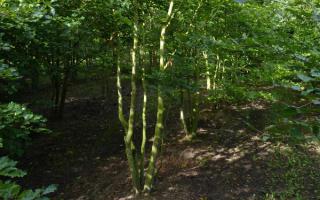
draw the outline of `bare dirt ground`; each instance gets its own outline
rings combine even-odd
[[[198,132],[200,136],[192,142],[184,142],[180,140],[185,136],[180,131],[179,121],[173,113],[167,121],[167,135],[162,154],[158,164],[159,172],[156,181],[155,188],[150,197],[139,197],[135,199],[195,200],[246,199],[251,200],[263,198],[268,189],[268,177],[269,169],[267,163],[273,156],[271,143],[260,141],[261,132],[268,121],[268,107],[261,103],[251,103],[243,106],[227,106],[219,109],[209,108],[202,108]],[[123,132],[117,118],[116,92],[112,89],[108,98],[100,98],[98,90],[94,88],[71,88],[63,121],[49,121],[48,125],[53,131],[52,135],[37,137],[33,145],[27,152],[20,164],[22,168],[28,171],[28,175],[24,181],[25,186],[39,187],[50,184],[58,184],[59,188],[52,199],[93,200],[118,200],[133,199],[130,179],[123,146]],[[125,90],[125,97],[130,94]],[[152,134],[152,126],[148,134]]]

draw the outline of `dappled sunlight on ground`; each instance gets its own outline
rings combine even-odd
[[[44,151],[28,152],[28,156],[23,164],[30,173],[26,180],[32,184],[46,185],[50,183],[58,183],[60,186],[55,199],[87,200],[128,200],[132,199],[143,200],[221,200],[244,199],[253,200],[262,199],[268,191],[269,184],[270,168],[268,164],[275,156],[274,148],[271,143],[262,140],[263,129],[269,121],[268,106],[259,102],[253,102],[247,105],[229,106],[217,109],[203,108],[201,112],[197,137],[190,141],[183,140],[185,136],[174,113],[169,119],[166,130],[167,135],[162,154],[157,164],[158,174],[155,180],[155,188],[150,197],[142,196],[136,198],[132,194],[132,187],[123,145],[123,131],[118,121],[116,109],[116,93],[106,99],[99,97],[82,98],[81,91],[75,91],[68,96],[66,104],[66,111],[65,120],[61,122],[50,122],[49,126],[54,130],[54,135],[39,140],[39,144],[34,146]],[[307,148],[316,156],[320,155],[320,146],[315,144]],[[152,133],[154,127],[150,126],[148,132]],[[42,161],[30,163],[29,160],[37,160]],[[90,89],[97,93],[99,89]],[[138,123],[137,132],[141,128]],[[86,91],[91,90],[83,88],[81,90]],[[149,144],[153,141],[149,139]]]
[[[158,189],[162,191],[169,183],[173,185],[170,190],[176,191],[173,193],[165,193],[164,197],[169,199],[255,199],[259,196],[263,196],[266,183],[264,181],[267,171],[264,163],[273,153],[270,143],[261,141],[260,137],[261,133],[250,129],[247,125],[238,119],[242,117],[241,111],[232,109],[218,112],[218,119],[211,123],[212,119],[217,118],[217,113],[209,110],[202,112],[202,117],[207,121],[201,123],[198,132],[199,136],[194,141],[175,144],[170,144],[166,147],[160,170],[159,184]],[[254,106],[254,108],[248,106],[247,111],[253,110],[252,119],[252,123],[256,122],[261,128],[262,124],[256,120],[264,120],[264,117],[259,117],[266,108],[265,107]],[[185,193],[189,194],[187,198],[179,198],[179,194]],[[163,195],[162,193],[155,191],[156,195]]]

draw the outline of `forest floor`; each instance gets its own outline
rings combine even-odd
[[[244,105],[234,106],[224,106],[218,109],[207,107],[202,109],[197,138],[191,142],[182,141],[184,135],[180,130],[179,120],[172,114],[167,122],[167,136],[158,166],[159,172],[156,181],[155,188],[150,197],[141,197],[137,199],[191,200],[256,199],[272,199],[271,189],[279,193],[287,193],[287,183],[280,184],[283,179],[281,174],[286,174],[291,166],[283,165],[277,161],[281,159],[286,164],[290,155],[277,153],[274,145],[261,140],[264,128],[269,122],[270,110],[268,105],[260,102],[253,102]],[[123,131],[117,117],[117,99],[114,85],[110,85],[109,95],[105,98],[100,97],[101,93],[96,83],[87,85],[83,84],[72,86],[67,101],[64,119],[60,121],[48,120],[48,126],[53,132],[52,134],[34,138],[34,143],[27,151],[25,156],[20,162],[21,167],[28,172],[23,184],[32,188],[53,184],[59,184],[57,192],[53,195],[53,199],[94,200],[120,200],[132,199],[131,183],[124,151],[123,140]],[[319,188],[313,182],[303,184],[302,194],[309,199],[320,199]],[[319,159],[308,159],[308,174],[318,173],[320,168]],[[301,172],[294,172],[292,176],[302,176],[307,166],[296,164],[301,168]],[[319,149],[314,148],[312,152],[306,152],[311,158],[319,156]],[[46,96],[38,97],[36,101],[41,102]],[[124,96],[129,97],[129,91],[124,91]],[[294,191],[300,187],[289,186]],[[320,177],[316,174],[311,177],[316,179]],[[290,181],[297,180],[289,177]],[[150,135],[153,129],[150,126]]]

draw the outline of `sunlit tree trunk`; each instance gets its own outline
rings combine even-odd
[[[133,141],[134,127],[134,122],[135,116],[137,88],[136,83],[137,60],[138,42],[138,34],[139,28],[138,30],[137,8],[138,4],[136,0],[133,0],[134,17],[133,22],[133,46],[131,50],[132,71],[131,72],[131,95],[129,115],[129,119],[126,120],[123,113],[123,99],[121,89],[121,72],[119,52],[119,46],[117,49],[117,54],[116,52],[117,60],[117,79],[118,101],[118,116],[121,123],[125,130],[125,135],[124,139],[125,145],[125,149],[129,167],[133,185],[136,194],[139,194],[142,190],[142,185],[140,181],[139,167],[138,158],[139,153],[136,148]]]
[[[192,140],[196,135],[196,131],[198,126],[198,112],[200,93],[198,90],[196,94],[191,93],[190,88],[185,91],[181,89],[180,93],[181,97],[180,116],[180,120],[182,124],[183,128],[184,131],[186,135],[184,139],[188,140]],[[205,60],[206,74],[206,84],[207,90],[211,90],[211,76],[209,66],[208,57],[208,53],[205,51],[203,51],[202,54]],[[198,15],[200,9],[204,4],[203,0],[199,0],[197,8],[196,8],[186,33],[185,34],[185,35],[189,35],[192,30],[195,26],[194,27],[195,20]],[[194,78],[189,78],[188,76],[188,85],[190,85],[190,82],[194,81],[198,86],[199,79],[197,74],[199,74],[198,66],[197,65],[195,71],[197,71]],[[194,56],[191,50],[190,55],[191,53],[190,57]]]
[[[221,63],[219,55],[217,55],[216,65],[215,72],[213,78],[213,89],[215,90],[217,87],[217,81],[218,75],[221,65]]]
[[[198,127],[199,115],[200,97],[200,82],[199,84],[200,78],[200,72],[199,65],[197,62],[195,65],[195,75],[194,80],[196,88],[196,92],[193,95],[193,100],[192,117],[191,132],[191,136],[193,139],[196,135],[196,134]]]
[[[207,90],[210,90],[211,88],[211,75],[209,65],[208,56],[207,52],[204,51],[203,53],[203,57],[205,61],[206,77],[206,84]]]
[[[120,55],[119,42],[118,40],[116,46],[116,50],[117,56],[116,54],[117,64],[117,84],[118,102],[118,117],[126,133],[128,132],[128,123],[124,116],[123,109],[123,99],[122,92],[121,75],[121,70]]]
[[[147,99],[148,101],[147,94],[147,83],[145,78],[146,76],[145,62],[144,61],[145,51],[143,47],[143,45],[140,46],[141,51],[140,52],[141,58],[142,78],[143,96],[143,100],[142,119],[142,138],[140,152],[140,172],[139,170],[140,176],[140,183],[142,187],[144,180],[144,167],[145,159],[144,161],[145,153],[145,149],[147,137]]]
[[[137,61],[138,39],[138,32],[137,9],[137,2],[133,0],[134,4],[133,5],[135,12],[133,28],[133,47],[131,51],[132,60],[132,64],[131,87],[131,96],[130,107],[128,125],[128,130],[126,134],[125,139],[126,153],[130,170],[132,178],[134,189],[136,193],[139,193],[141,189],[140,187],[139,168],[138,170],[137,160],[135,154],[136,149],[133,141],[134,127],[135,110],[136,98],[136,90],[137,92],[136,83],[136,75]]]
[[[189,130],[188,129],[186,121],[185,110],[184,112],[185,103],[184,92],[182,88],[180,90],[180,119],[183,129],[184,133],[186,133],[187,134]]]
[[[225,67],[226,67],[225,63],[226,65],[226,60],[223,60],[222,65],[222,71],[221,80],[224,81],[226,69]]]
[[[145,191],[148,192],[151,190],[155,174],[156,169],[155,164],[156,166],[156,161],[158,156],[161,143],[162,139],[163,129],[163,116],[165,108],[164,106],[163,93],[161,87],[161,85],[158,85],[158,96],[157,117],[153,144],[152,146],[150,158],[148,167],[146,177],[144,188]],[[173,16],[173,8],[174,2],[175,1],[171,0],[170,3],[167,15],[167,24],[164,25],[161,30],[160,41],[160,47],[159,51],[160,61],[160,71],[164,71],[165,69],[165,41],[166,31],[168,27]]]

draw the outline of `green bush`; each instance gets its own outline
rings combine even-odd
[[[25,144],[30,141],[30,134],[35,133],[39,133],[50,132],[45,127],[46,120],[42,117],[34,114],[24,106],[14,103],[10,103],[6,105],[0,105],[0,148],[4,148],[10,154],[17,154],[22,155]],[[20,200],[40,200],[49,199],[44,196],[56,190],[56,186],[52,185],[48,187],[39,189],[31,190],[25,190],[11,179],[16,178],[20,178],[26,175],[26,172],[22,171],[16,167],[17,162],[13,160],[6,156],[2,156],[4,157],[0,157],[0,198],[6,200],[11,200],[15,199]]]
[[[3,147],[8,153],[16,155],[22,155],[24,147],[30,142],[30,135],[33,133],[47,133],[50,131],[45,128],[45,124],[46,120],[41,116],[33,113],[24,106],[12,102],[5,105],[0,105],[0,137],[3,141]]]
[[[226,103],[233,104],[244,103],[256,100],[259,100],[274,101],[275,96],[271,93],[266,91],[258,91],[255,89],[245,86],[230,83],[228,84],[224,84],[220,86],[214,90],[210,91],[209,96],[209,101],[219,104],[220,103]]]
[[[301,93],[296,100],[295,98],[295,102],[288,102],[283,105],[276,106],[274,113],[278,113],[274,124],[266,128],[265,139],[268,139],[287,143],[296,144],[303,143],[311,141],[320,141],[320,118],[318,114],[315,114],[320,112],[320,71],[318,70],[312,69],[308,75],[302,74],[298,74],[297,77],[296,86],[293,86],[292,89]]]
[[[32,190],[26,190],[22,189],[22,187],[11,180],[9,179],[12,178],[20,178],[26,175],[26,172],[23,171],[17,168],[16,167],[17,162],[12,160],[7,157],[1,157],[0,160],[0,173],[1,179],[8,179],[6,180],[0,180],[0,195],[1,199],[6,200],[11,200],[15,199],[20,200],[41,200],[50,199],[44,196],[55,191],[56,190],[56,186],[55,185],[51,185],[45,188],[38,189]]]

